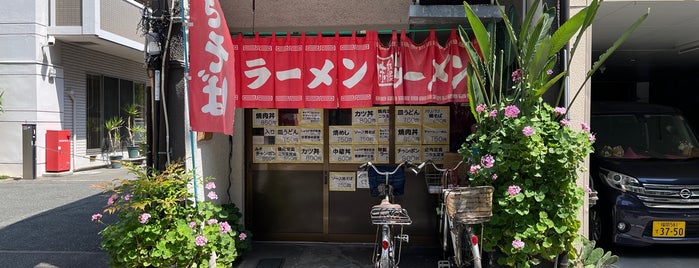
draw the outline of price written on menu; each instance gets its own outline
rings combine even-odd
[[[329,191],[355,191],[355,172],[329,172]]]
[[[377,115],[377,124],[382,125],[388,125],[390,122],[391,116],[389,107],[376,107]]]
[[[330,153],[330,162],[333,163],[352,162],[353,153],[352,152],[352,146],[350,145],[331,145],[329,149]]]
[[[422,156],[422,161],[432,160],[434,162],[438,164],[440,164],[444,163],[444,159],[445,153],[447,153],[449,149],[447,145],[427,145],[422,147],[423,157]]]
[[[377,142],[377,128],[373,127],[357,127],[353,128],[353,140],[355,144],[376,144]]]
[[[275,146],[268,146],[262,145],[260,146],[254,146],[253,151],[254,162],[259,163],[265,163],[274,162],[276,159],[276,151]]]
[[[375,125],[377,122],[377,116],[376,109],[372,108],[356,108],[352,109],[352,125]]]
[[[402,106],[400,107],[396,107],[396,112],[395,119],[396,125],[415,124],[421,124],[421,111],[422,111],[421,107],[413,106]]]
[[[448,144],[449,132],[448,128],[434,127],[426,127],[426,125],[423,129],[423,144]]]
[[[277,160],[281,162],[295,162],[299,161],[299,155],[296,146],[277,146]]]
[[[401,146],[397,146],[396,149],[396,161],[402,162],[403,161],[417,162],[421,162],[421,148],[419,147]]]
[[[397,126],[395,130],[395,140],[396,144],[420,144],[420,138],[421,136],[420,131],[420,127],[410,126]]]
[[[276,126],[278,121],[277,110],[275,109],[254,109],[252,117],[253,117],[253,127]]]
[[[427,106],[422,109],[423,118],[422,123],[425,125],[433,125],[444,126],[449,123],[449,107],[441,106],[431,107],[433,106]]]
[[[303,162],[315,163],[319,163],[323,162],[323,150],[322,146],[300,146],[300,161]]]
[[[293,126],[294,127],[277,127],[276,132],[277,130],[277,134],[275,140],[278,144],[298,144],[300,135],[299,134],[299,130],[297,127]]]
[[[353,141],[352,137],[353,131],[352,127],[344,126],[331,126],[329,130],[330,132],[330,143],[332,144],[345,143],[352,143]]]

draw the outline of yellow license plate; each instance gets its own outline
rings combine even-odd
[[[652,237],[685,237],[685,221],[653,221],[653,228]]]

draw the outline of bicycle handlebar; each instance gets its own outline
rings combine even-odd
[[[422,170],[427,164],[429,164],[436,170],[443,173],[444,172],[451,170],[455,170],[459,168],[459,167],[463,162],[463,160],[459,161],[455,167],[451,168],[439,168],[432,160],[428,160],[424,162],[417,166],[418,170]]]
[[[397,165],[395,169],[392,171],[381,171],[377,169],[375,165],[371,162],[370,161],[360,165],[358,169],[366,169],[368,165],[369,166],[374,169],[375,172],[380,175],[394,175],[398,170],[404,166],[408,167],[409,169],[417,175],[419,172],[419,167],[409,161],[404,161]]]

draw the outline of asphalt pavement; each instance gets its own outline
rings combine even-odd
[[[116,178],[132,178],[125,168],[116,169],[101,168],[56,176],[43,176],[34,180],[12,179],[0,180],[0,268],[28,268],[32,267],[49,268],[59,267],[64,268],[94,268],[109,267],[106,253],[99,248],[100,238],[98,233],[104,226],[91,221],[91,215],[102,211],[108,197],[92,185],[111,181]],[[350,243],[272,242],[254,241],[251,250],[244,252],[232,267],[251,268],[262,268],[283,267],[287,268],[326,267],[371,267],[372,244]],[[699,246],[692,245],[639,248],[613,248],[612,252],[620,256],[617,266],[622,268],[665,267],[699,267]],[[404,268],[417,267],[435,267],[442,254],[438,249],[407,244],[403,249],[400,266]],[[109,222],[116,220],[114,215],[105,215],[102,221]]]

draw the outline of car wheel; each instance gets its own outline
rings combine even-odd
[[[589,222],[589,239],[593,241],[601,241],[602,235],[602,227],[603,229],[601,217],[595,208],[591,208],[593,209],[590,209]]]
[[[589,240],[594,241],[598,247],[605,247],[611,245],[612,230],[611,229],[612,227],[608,220],[603,218],[605,215],[600,212],[600,208],[598,204],[590,209],[589,222]]]

